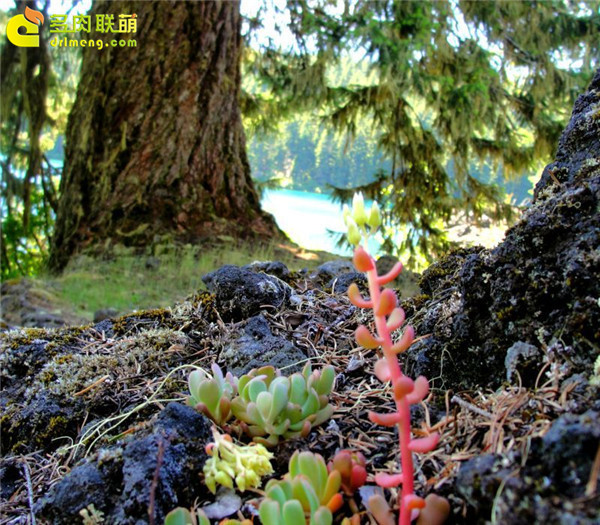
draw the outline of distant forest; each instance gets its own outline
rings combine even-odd
[[[272,188],[280,188],[319,193],[328,193],[331,187],[352,188],[366,185],[374,181],[377,173],[391,172],[392,160],[378,148],[379,134],[365,117],[358,126],[354,138],[349,138],[347,133],[334,131],[322,114],[316,111],[300,112],[296,112],[265,129],[261,126],[256,126],[252,118],[244,118],[248,141],[248,154],[252,170],[252,176],[259,188],[263,185]],[[539,173],[525,171],[519,176],[514,176],[507,181],[498,170],[494,171],[490,163],[473,164],[473,172],[478,175],[480,182],[497,184],[512,205],[521,205],[530,198]],[[345,57],[331,67],[329,83],[341,86],[359,86],[368,85],[374,81],[365,62]],[[265,93],[266,88],[261,88],[255,76],[244,75],[244,89],[250,93]],[[447,168],[449,173],[454,174],[451,161]]]

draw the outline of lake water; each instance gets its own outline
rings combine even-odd
[[[273,215],[278,225],[290,238],[294,242],[307,250],[321,250],[346,256],[351,254],[351,249],[336,247],[337,236],[333,236],[327,231],[342,232],[346,231],[342,215],[342,206],[331,201],[329,195],[282,189],[283,190],[266,190],[261,201],[262,208]]]

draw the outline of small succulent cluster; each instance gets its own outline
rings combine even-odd
[[[335,378],[335,369],[329,365],[318,371],[312,371],[308,362],[301,373],[295,373],[288,377],[278,376],[273,367],[263,367],[241,378],[239,382],[239,396],[232,401],[231,409],[236,418],[243,422],[243,428],[256,441],[269,446],[276,445],[280,438],[288,439],[301,436],[306,438],[312,427],[322,424],[331,417],[334,410],[328,402]]]
[[[259,507],[259,515],[263,525],[331,525],[333,518],[332,513],[339,509],[344,502],[340,491],[342,480],[341,473],[334,469],[329,472],[322,456],[309,452],[301,452],[297,451],[290,457],[288,474],[281,480],[270,480],[267,484],[265,491],[265,497]]]
[[[211,492],[215,494],[217,484],[233,489],[234,482],[239,490],[243,492],[248,488],[256,488],[260,486],[261,477],[272,473],[273,471],[270,461],[272,455],[264,446],[254,443],[246,446],[233,444],[231,436],[221,434],[213,428],[213,436],[214,442],[207,444],[206,451],[209,457],[204,466],[203,470],[205,478],[205,483]]]
[[[255,442],[270,446],[276,445],[280,438],[286,439],[308,435],[311,429],[329,419],[333,413],[333,408],[329,403],[329,397],[335,380],[335,372],[333,366],[327,366],[317,372],[312,370],[309,362],[300,373],[295,373],[288,377],[280,375],[274,367],[268,366],[253,370],[238,379],[227,373],[225,377],[216,363],[212,368],[213,378],[206,378],[201,371],[195,371],[190,374],[188,382],[191,395],[188,402],[222,427],[233,416],[238,420],[241,427]]]
[[[341,486],[344,492],[348,496],[352,496],[357,489],[364,485],[367,479],[366,460],[364,456],[361,452],[348,449],[343,449],[336,453],[332,460],[328,464],[328,469],[330,472],[334,470],[338,471],[341,476]]]

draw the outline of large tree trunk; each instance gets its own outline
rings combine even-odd
[[[242,45],[239,3],[235,1],[185,2],[165,1],[135,2],[96,2],[92,12],[93,25],[97,14],[113,14],[116,22],[120,14],[137,14],[137,34],[94,33],[91,38],[104,40],[104,49],[84,49],[80,84],[67,129],[65,167],[61,183],[61,197],[50,257],[50,269],[61,270],[72,255],[91,245],[105,243],[107,239],[129,245],[147,245],[157,235],[167,234],[186,242],[197,242],[216,234],[249,234],[271,236],[278,231],[272,217],[260,211],[259,201],[251,181],[238,102],[241,76],[240,63]],[[123,38],[137,39],[137,47],[110,47],[106,42]]]

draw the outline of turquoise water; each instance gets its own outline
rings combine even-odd
[[[266,190],[261,200],[262,208],[273,215],[278,225],[290,238],[294,242],[307,250],[321,250],[349,257],[353,252],[348,248],[335,246],[339,235],[332,236],[327,230],[339,233],[347,231],[342,216],[342,207],[330,200],[330,195],[282,189],[280,190]],[[377,247],[370,245],[371,253],[377,253]],[[366,202],[367,208],[372,203]]]
[[[328,195],[283,189],[281,190],[266,190],[261,201],[262,208],[273,215],[278,225],[290,238],[295,243],[308,250],[322,250],[343,255],[350,255],[350,250],[336,247],[336,236],[331,236],[327,230],[338,232],[345,232],[345,227],[342,216],[342,209],[340,205],[332,202]]]

